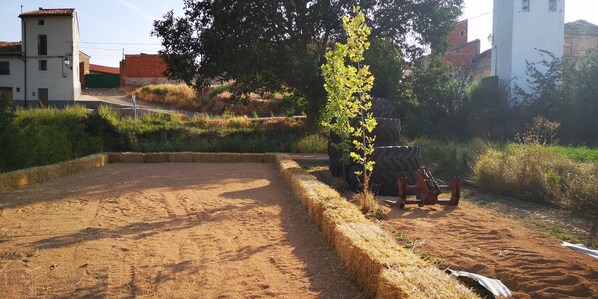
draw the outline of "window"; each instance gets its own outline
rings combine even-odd
[[[556,12],[557,8],[557,5],[556,0],[549,0],[549,12]]]
[[[38,55],[47,55],[47,35],[38,35]]]
[[[16,90],[16,92],[20,92],[20,87],[17,87]]]
[[[42,26],[45,25],[45,21],[43,19],[39,19],[38,21],[38,25]]]
[[[522,12],[529,12],[530,10],[530,0],[522,0]]]
[[[466,35],[466,31],[465,30],[461,30],[460,33],[461,36],[465,36]]]
[[[47,60],[39,60],[39,70],[42,71],[46,71],[47,69]]]
[[[0,75],[8,75],[10,74],[9,63],[8,61],[0,61]]]

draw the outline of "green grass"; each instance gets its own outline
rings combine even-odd
[[[579,147],[567,146],[549,146],[546,150],[552,151],[563,154],[569,158],[575,161],[580,162],[587,162],[598,163],[598,148]]]
[[[124,116],[112,109],[102,106],[96,111],[90,111],[82,107],[69,107],[65,109],[55,109],[51,108],[18,110],[8,120],[8,127],[4,132],[0,146],[0,172],[4,172],[28,167],[45,165],[104,151],[109,152],[129,151],[148,152],[170,151],[225,152],[313,152],[322,151],[326,143],[326,139],[319,135],[308,135],[301,120],[282,119],[272,120],[261,120],[232,116],[226,118],[201,115],[186,121],[178,114],[143,113],[136,121],[129,116]]]

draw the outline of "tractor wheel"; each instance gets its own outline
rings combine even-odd
[[[342,170],[342,162],[336,157],[330,157],[329,155],[329,169],[331,173],[334,177],[342,177],[343,175]]]
[[[400,118],[376,118],[377,125],[372,133],[376,136],[375,145],[378,146],[394,146],[399,145],[400,139]]]
[[[409,185],[414,185],[417,179],[415,170],[384,170],[376,169],[374,165],[374,170],[372,173],[370,181],[370,187],[373,192],[378,195],[385,196],[390,196],[397,197],[399,194],[399,190],[397,182],[401,177],[405,177]]]
[[[376,135],[375,146],[395,146],[399,145],[400,139],[400,118],[375,118],[377,123],[371,135]],[[352,118],[350,121],[350,125],[355,128],[358,127],[360,119],[358,118]]]
[[[394,107],[393,103],[390,101],[386,99],[373,97],[372,99],[371,97],[372,106],[370,112],[372,113],[373,117],[389,118],[393,117]]]
[[[375,147],[372,155],[370,159],[375,161],[374,169],[383,170],[417,170],[421,165],[421,147],[403,146],[384,146],[382,147]]]
[[[345,180],[347,183],[350,189],[355,192],[360,192],[362,187],[361,178],[357,175],[355,173],[356,171],[360,171],[364,168],[360,165],[356,164],[352,164],[345,167]]]

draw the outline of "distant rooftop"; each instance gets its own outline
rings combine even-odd
[[[21,53],[21,42],[12,42],[0,41],[0,55],[20,55]]]
[[[120,74],[120,68],[116,67],[111,67],[93,64],[90,64],[90,72],[94,72],[110,74]]]
[[[41,7],[37,10],[33,11],[25,12],[19,15],[20,18],[26,17],[47,16],[73,16],[75,9],[73,8],[66,8],[46,9],[45,9]]]
[[[577,20],[577,21],[565,23],[565,35],[584,36],[598,36],[598,25],[588,22],[584,20]]]

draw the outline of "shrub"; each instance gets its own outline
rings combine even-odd
[[[185,84],[162,84],[158,85],[147,85],[134,90],[131,94],[135,95],[137,100],[152,103],[165,104],[173,106],[180,109],[195,109],[197,105],[196,100],[196,93],[194,89]]]
[[[472,165],[472,181],[478,186],[485,190],[535,201],[547,202],[577,210],[598,211],[598,168],[596,163],[581,163],[575,162],[562,154],[537,144],[531,145],[510,144],[502,147],[488,147],[475,161]]]
[[[313,134],[303,137],[297,144],[297,152],[302,153],[325,153],[327,150],[327,138],[319,134]]]
[[[2,171],[6,171],[26,167],[39,166],[97,153],[103,151],[103,140],[104,126],[99,119],[90,119],[90,113],[86,108],[78,106],[72,106],[61,110],[52,108],[26,109],[17,110],[14,117],[8,125],[9,132],[2,145],[4,153]]]

